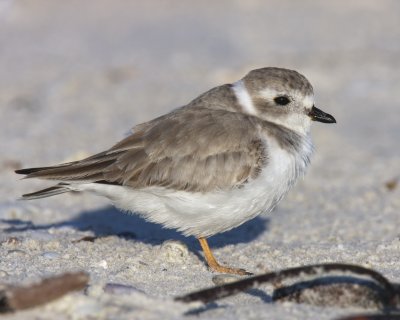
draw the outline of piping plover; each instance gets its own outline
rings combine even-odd
[[[89,191],[109,198],[115,206],[123,210],[136,213],[148,220],[198,238],[210,268],[218,272],[240,274],[249,274],[245,270],[221,266],[213,256],[206,239],[211,236],[234,228],[264,212],[271,211],[293,185],[299,176],[304,174],[309,163],[313,148],[310,136],[311,120],[327,123],[335,123],[335,118],[314,106],[313,88],[307,79],[297,71],[270,67],[251,71],[243,78],[235,83],[218,86],[204,93],[186,105],[148,122],[136,125],[132,130],[132,134],[109,149],[82,160],[53,166],[16,170],[17,174],[25,174],[27,178],[37,178],[61,181],[52,187],[22,196],[23,199],[36,199],[73,191]]]

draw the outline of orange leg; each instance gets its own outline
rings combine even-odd
[[[205,256],[205,258],[210,269],[217,272],[224,273],[243,275],[251,275],[253,274],[248,272],[243,269],[239,269],[222,266],[217,262],[210,248],[206,239],[207,238],[198,238],[199,241]]]

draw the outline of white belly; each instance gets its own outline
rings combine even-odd
[[[206,237],[232,229],[253,218],[261,213],[271,211],[287,192],[294,183],[299,175],[303,174],[307,166],[309,157],[312,151],[312,146],[309,140],[305,138],[304,153],[295,156],[282,149],[276,142],[269,140],[267,165],[257,178],[244,185],[244,187],[227,191],[215,191],[210,193],[175,191],[161,187],[150,187],[138,190],[120,186],[101,184],[89,184],[80,186],[80,190],[88,190],[107,197],[120,209],[140,214],[147,220],[161,224],[165,227],[177,229],[186,235],[192,235],[198,237]]]

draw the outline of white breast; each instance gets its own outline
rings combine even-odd
[[[166,227],[177,229],[186,235],[191,235],[205,237],[229,230],[240,225],[261,213],[271,211],[287,192],[294,183],[299,175],[303,174],[308,164],[308,160],[312,152],[312,146],[309,137],[305,138],[303,151],[295,156],[282,149],[275,140],[269,137],[267,146],[268,152],[268,159],[267,164],[258,177],[241,188],[228,191],[216,191],[208,193],[195,193],[183,191],[175,191],[161,187],[150,187],[139,190],[119,186],[100,184],[88,184],[80,186],[79,190],[88,190],[107,197],[118,207],[124,210],[140,214],[147,220],[161,224]]]

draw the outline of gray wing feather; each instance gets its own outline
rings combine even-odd
[[[79,181],[104,182],[139,188],[158,185],[179,190],[202,191],[237,187],[258,175],[261,167],[266,162],[266,152],[264,144],[260,141],[256,125],[246,115],[220,110],[214,110],[198,108],[192,109],[181,109],[154,120],[137,126],[133,134],[106,151],[83,160],[78,161],[53,167],[34,168],[30,174],[28,169],[23,169],[21,173],[28,173],[27,178],[34,177],[66,181]]]

